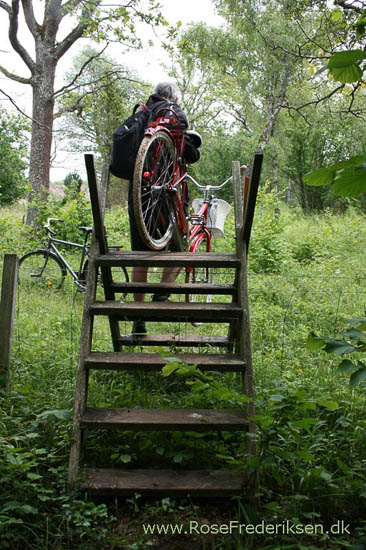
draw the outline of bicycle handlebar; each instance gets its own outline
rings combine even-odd
[[[232,176],[231,176],[221,184],[217,186],[209,185],[200,185],[193,177],[188,174],[186,174],[185,179],[189,179],[195,186],[202,190],[207,191],[214,190],[218,190],[222,188],[231,180],[232,180]],[[247,166],[243,164],[240,168],[241,171],[247,168]]]

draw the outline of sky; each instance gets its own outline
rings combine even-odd
[[[146,44],[149,39],[154,40],[154,47],[145,46],[141,51],[124,54],[121,46],[115,44],[107,49],[107,53],[117,60],[135,70],[146,80],[153,84],[169,78],[161,64],[168,61],[166,54],[159,45],[159,36],[146,31],[146,25],[140,29]],[[216,13],[211,0],[185,0],[181,2],[174,0],[160,0],[163,14],[170,24],[175,24],[180,21],[185,25],[191,22],[203,21],[212,26],[218,26],[222,25],[222,20]],[[29,72],[20,58],[12,49],[7,39],[8,29],[8,19],[5,10],[0,10],[0,34],[3,38],[0,47],[0,64],[10,71],[24,77],[29,76]],[[77,171],[85,179],[84,159],[82,153],[70,153],[57,146],[55,158],[51,167],[51,181],[60,181],[71,171]],[[13,97],[20,109],[30,116],[31,113],[31,87],[13,82],[0,73],[0,88]],[[81,39],[74,44],[58,65],[56,81],[61,82],[64,72],[70,67],[72,59],[86,44],[85,40]],[[25,25],[20,25],[18,35],[21,42],[29,52],[33,53],[33,42]],[[0,93],[0,105],[10,109],[10,102],[4,95]],[[34,0],[35,8],[41,10],[44,4],[42,0]],[[63,29],[65,34],[68,29]],[[41,11],[39,18],[41,21]]]

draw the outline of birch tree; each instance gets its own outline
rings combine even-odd
[[[0,71],[8,78],[22,84],[32,86],[32,125],[29,179],[31,190],[29,197],[30,204],[36,196],[45,199],[49,184],[50,164],[55,100],[67,87],[60,90],[55,90],[55,77],[57,66],[60,60],[69,50],[73,44],[88,32],[93,32],[98,38],[107,39],[110,23],[113,19],[119,23],[117,39],[130,44],[135,40],[133,23],[136,19],[145,20],[153,24],[161,21],[160,13],[156,9],[153,0],[150,0],[149,11],[144,13],[139,9],[139,0],[130,0],[115,3],[113,8],[107,6],[103,8],[102,0],[43,0],[43,16],[39,22],[36,10],[40,0],[0,0],[0,7],[8,16],[8,33],[11,46],[24,63],[28,71],[27,76],[17,74],[5,66],[0,65]],[[34,43],[34,55],[27,50],[19,31],[19,25],[23,16]],[[28,224],[35,224],[37,214],[34,206],[29,206],[26,220]],[[67,19],[70,30],[62,39],[59,38],[61,22]]]

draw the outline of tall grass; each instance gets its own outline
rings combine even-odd
[[[351,524],[352,535],[335,538],[328,535],[319,538],[286,536],[276,537],[253,537],[244,542],[239,537],[191,538],[192,548],[347,548],[366,532],[363,511],[366,496],[364,467],[366,459],[366,411],[363,386],[350,388],[347,377],[335,371],[336,359],[322,352],[311,353],[304,348],[309,330],[329,336],[339,336],[343,329],[342,317],[362,315],[365,309],[364,245],[366,234],[364,215],[353,210],[340,217],[331,213],[305,217],[299,211],[286,209],[272,195],[260,196],[249,253],[249,290],[253,360],[255,375],[258,456],[247,460],[244,437],[230,434],[199,437],[190,434],[120,433],[117,446],[105,433],[89,435],[87,443],[91,460],[105,465],[166,467],[230,466],[257,472],[258,490],[250,505],[245,497],[229,506],[231,519],[279,522],[285,520],[330,524],[342,518]],[[166,501],[141,504],[138,497],[120,503],[118,508],[90,502],[82,495],[68,495],[65,485],[83,296],[72,283],[70,278],[63,291],[26,294],[19,289],[12,361],[12,391],[1,395],[0,422],[0,473],[3,481],[0,508],[0,548],[160,548],[160,542],[143,535],[137,518],[147,517],[160,521],[218,516],[220,522],[226,517],[219,507],[192,506],[187,502]],[[90,403],[107,406],[179,407],[192,406],[238,407],[238,379],[232,375],[213,375],[229,392],[219,398],[217,392],[194,390],[195,373],[190,377],[132,374],[100,373],[90,377]],[[36,246],[37,239],[23,227],[21,206],[0,210],[0,254],[16,252],[20,255]],[[130,247],[126,214],[115,208],[107,213],[106,224],[110,242]],[[98,321],[94,348],[111,349],[107,323]],[[215,242],[216,251],[232,251],[234,247],[233,218],[228,218],[226,238]],[[220,325],[210,324],[196,329],[204,333],[220,334]],[[130,533],[122,529],[121,516],[130,517]],[[122,328],[129,333],[130,324]]]

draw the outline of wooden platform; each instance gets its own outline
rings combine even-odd
[[[159,436],[154,432],[197,432],[201,434],[240,432],[247,438],[249,452],[254,452],[252,432],[256,429],[250,418],[254,413],[254,400],[246,271],[249,241],[262,159],[260,155],[254,158],[249,193],[245,192],[243,203],[240,185],[240,163],[233,163],[233,178],[236,250],[232,253],[147,252],[109,252],[104,221],[105,189],[101,195],[96,180],[93,156],[85,155],[94,224],[94,229],[83,314],[69,468],[69,484],[74,490],[78,488],[97,495],[124,496],[136,493],[153,497],[171,496],[184,497],[230,497],[248,492],[248,481],[242,471],[229,470],[223,460],[222,468],[188,470],[178,469],[173,460],[169,469],[137,469],[117,469],[103,468],[103,463],[91,468],[87,451],[84,447],[84,432],[93,430],[109,430],[109,438],[122,453],[116,431],[148,431],[152,440]],[[207,378],[207,393],[212,380],[220,380],[220,374],[241,373],[234,379],[242,382],[242,389],[248,398],[242,408],[224,409],[190,408],[166,408],[162,409],[133,407],[92,407],[88,405],[89,378],[93,376],[93,381],[113,379],[110,391],[119,386],[119,399],[123,394],[126,377],[123,372],[138,372],[159,373],[169,361],[160,353],[161,349],[186,365],[196,365],[201,372],[214,371],[213,375]],[[154,275],[166,267],[181,267],[189,272],[195,268],[208,268],[217,274],[210,282],[170,283],[153,282],[145,283],[112,280],[123,272],[112,268],[135,266],[156,268]],[[100,351],[95,329],[97,317],[108,317],[113,351]],[[152,332],[145,335],[122,334],[121,329],[134,320],[148,321]],[[134,302],[133,293],[170,293],[172,302]],[[201,327],[198,334],[194,324],[217,324],[219,335],[210,335]],[[97,299],[98,272],[101,276],[105,300]],[[118,371],[112,376],[100,376],[99,372]],[[143,457],[137,456],[137,463],[145,463]],[[179,347],[192,348],[183,354]],[[216,455],[211,463],[220,464]],[[196,462],[201,460],[198,448]],[[183,379],[182,390],[188,386]],[[173,449],[174,437],[170,441]]]
[[[188,471],[158,470],[125,470],[103,469],[87,469],[81,488],[97,495],[120,496],[126,496],[138,492],[146,496],[207,497],[229,497],[241,494],[245,489],[245,475],[234,471],[217,470],[205,471],[207,470]]]
[[[229,431],[233,431],[237,430],[244,431],[248,428],[248,422],[242,410],[178,409],[152,409],[92,408],[86,408],[81,420],[81,426],[84,428],[109,428],[129,430],[182,430],[204,432],[212,430]]]

